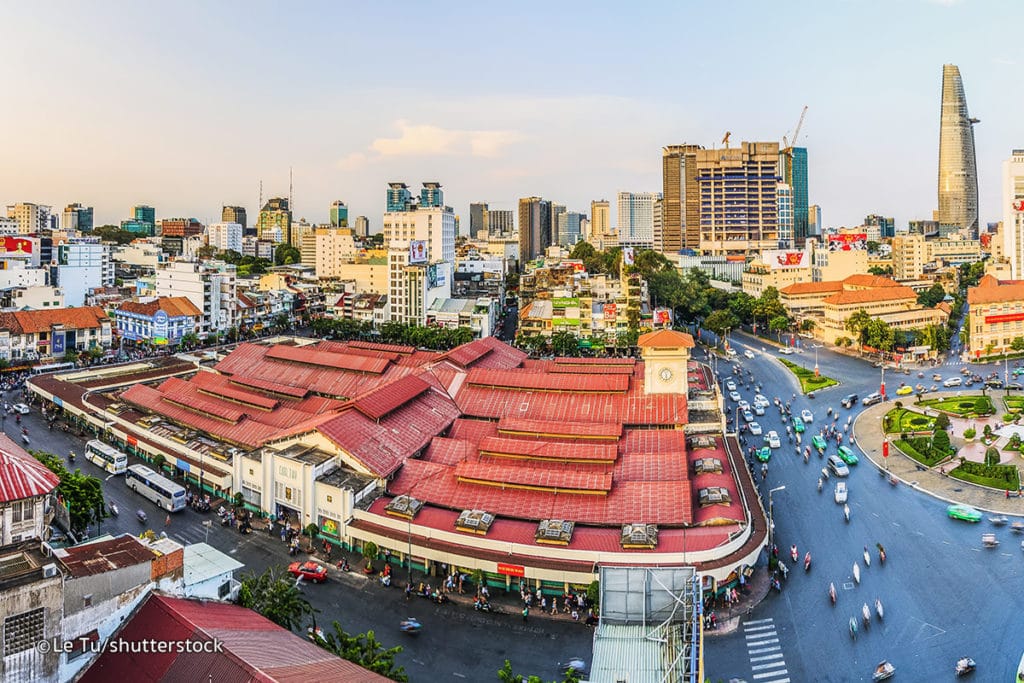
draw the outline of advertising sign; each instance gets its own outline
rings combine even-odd
[[[438,274],[437,276],[438,266],[435,264],[428,266],[427,271],[427,282],[428,288],[434,288],[438,286]]]
[[[867,250],[867,233],[847,233],[845,234],[828,235],[828,251],[842,251]]]
[[[31,254],[33,246],[31,240],[25,238],[12,236],[4,236],[1,244],[0,242],[0,255],[8,256],[13,255],[23,255],[27,256]]]
[[[810,264],[809,256],[807,251],[779,250],[767,250],[763,252],[763,261],[771,270],[782,269],[788,269],[807,268]]]
[[[159,310],[154,314],[153,321],[153,331],[152,336],[157,339],[161,338],[166,339],[169,335],[169,319],[167,314],[164,310]]]
[[[525,569],[523,566],[513,565],[502,563],[497,563],[497,573],[504,575],[518,577],[525,577]]]
[[[575,272],[585,272],[586,270],[585,265],[581,262],[574,262],[570,264]]]
[[[672,322],[672,310],[667,308],[659,308],[654,310],[653,321],[655,325],[671,326]]]
[[[411,264],[416,263],[425,263],[428,259],[427,245],[426,241],[420,240],[413,240],[410,241],[408,262]]]
[[[606,321],[615,321],[617,314],[617,304],[613,303],[605,303],[603,309],[604,317]]]
[[[622,253],[623,261],[624,265],[633,265],[635,256],[633,247],[625,247],[622,249]]]
[[[560,308],[579,307],[579,298],[563,297],[554,297],[552,300],[552,304],[554,308]]]
[[[65,332],[62,330],[58,331],[54,331],[52,335],[52,340],[51,353],[55,356],[63,355],[66,351],[65,336]]]

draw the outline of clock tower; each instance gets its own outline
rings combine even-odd
[[[687,366],[690,356],[690,351],[695,345],[691,335],[671,330],[661,330],[639,336],[638,344],[645,369],[644,375],[645,379],[644,389],[646,394],[663,394],[668,393],[686,395],[688,390],[687,375]]]

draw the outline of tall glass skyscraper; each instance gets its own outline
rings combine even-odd
[[[808,229],[808,162],[807,149],[802,147],[790,147],[783,150],[780,154],[781,175],[785,184],[790,186],[792,194],[793,225],[791,246],[803,247],[809,234]]]
[[[978,230],[978,192],[975,147],[972,125],[979,121],[969,116],[961,75],[957,66],[946,63],[943,68],[938,175],[938,209],[934,216],[940,225],[955,226],[976,237]]]

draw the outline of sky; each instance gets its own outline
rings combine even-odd
[[[493,208],[514,208],[518,197],[539,195],[586,214],[593,199],[613,200],[618,191],[661,191],[661,147],[686,142],[716,147],[727,130],[733,140],[779,140],[795,128],[803,106],[809,106],[798,143],[809,148],[809,203],[822,205],[825,226],[859,225],[868,213],[896,216],[897,225],[930,216],[935,207],[942,64],[959,65],[975,127],[982,224],[1002,219],[1001,164],[1014,147],[1024,147],[1024,89],[1017,83],[1024,57],[1019,31],[1024,3],[1008,0],[905,0],[673,2],[323,2],[65,2],[0,4],[0,22],[6,27],[0,111],[0,203],[28,201],[62,207],[74,201],[95,207],[97,225],[126,219],[133,204],[155,205],[158,217],[194,216],[205,223],[219,221],[222,204],[244,205],[254,223],[260,197],[287,196],[291,167],[295,217],[325,223],[333,199],[347,202],[351,216],[368,215],[372,233],[380,230],[387,182],[440,181],[466,231],[470,202],[485,201]]]

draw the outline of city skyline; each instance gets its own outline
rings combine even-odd
[[[794,3],[784,13],[750,2],[724,8],[657,6],[657,22],[625,22],[608,7],[583,15],[570,7],[543,7],[553,33],[536,32],[537,49],[523,54],[504,33],[470,48],[436,50],[438,31],[467,36],[510,19],[505,11],[455,3],[398,24],[377,8],[310,4],[287,12],[270,4],[241,5],[149,7],[118,3],[79,6],[6,6],[0,14],[13,26],[10,92],[74,93],[73,106],[39,106],[36,98],[11,98],[7,112],[6,164],[0,175],[4,204],[28,201],[60,207],[76,201],[96,208],[95,224],[118,223],[139,203],[156,207],[158,217],[193,216],[206,223],[218,221],[222,205],[240,205],[256,217],[261,179],[264,198],[288,195],[289,167],[294,171],[294,216],[326,224],[331,202],[340,198],[379,231],[387,182],[402,178],[435,178],[444,185],[447,199],[468,227],[470,202],[485,201],[494,209],[515,209],[520,197],[543,196],[576,211],[621,191],[660,191],[663,147],[683,143],[717,146],[728,129],[734,141],[779,141],[793,130],[803,105],[810,107],[797,145],[808,149],[809,204],[821,205],[826,226],[856,225],[869,213],[895,216],[900,227],[937,209],[934,190],[942,64],[958,64],[972,110],[983,122],[976,131],[981,225],[1001,219],[1001,162],[1021,144],[1011,116],[1023,96],[1006,87],[1022,57],[1010,31],[1023,10],[1013,3],[921,2],[894,5]],[[692,68],[681,62],[669,88],[654,65],[671,64],[673,26],[730,24],[738,8],[746,18],[725,36],[697,30],[689,38],[696,54],[712,52],[717,40],[750,42],[763,32],[800,31],[799,52],[751,64],[740,55],[721,54]],[[833,50],[838,26],[858,50]],[[972,45],[981,40],[994,48],[983,54],[948,45]],[[138,25],[160,25],[159,35],[136,31]],[[336,40],[337,25],[360,27]],[[584,41],[591,35],[616,35],[615,41]],[[566,38],[579,38],[577,49],[565,51]],[[421,9],[401,2],[394,11]],[[882,148],[892,163],[878,163]]]

